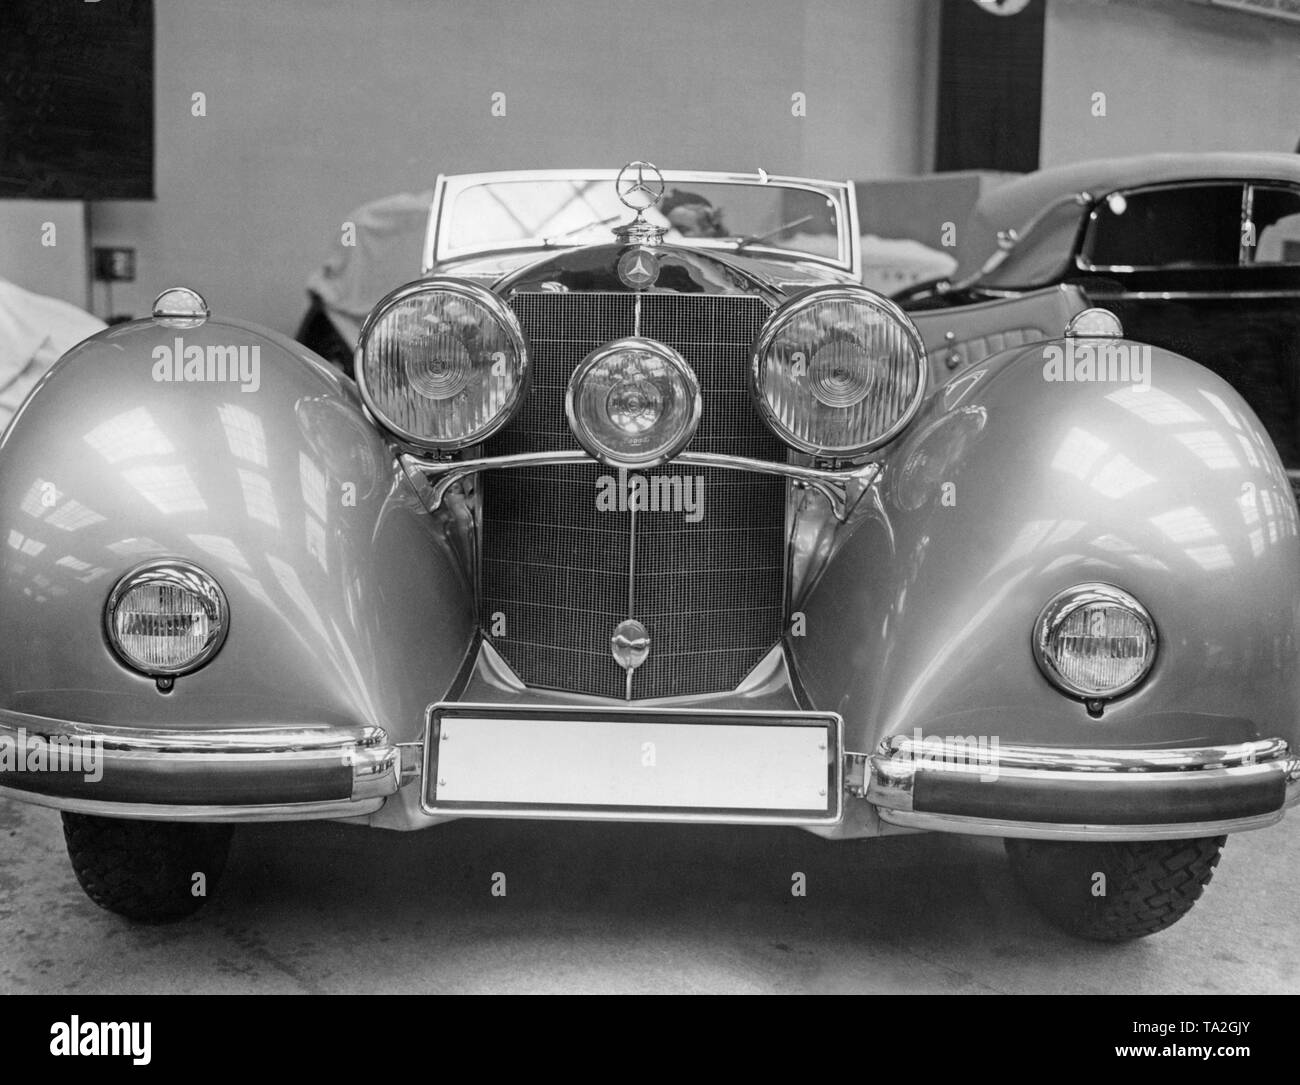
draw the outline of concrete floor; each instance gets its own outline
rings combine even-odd
[[[0,992],[962,992],[1231,993],[1300,991],[1300,839],[1296,821],[1230,838],[1214,880],[1191,914],[1164,934],[1118,947],[1076,942],[1048,927],[1017,893],[998,841],[932,835],[833,845],[797,830],[467,821],[420,833],[399,834],[324,823],[245,827],[238,832],[226,880],[206,911],[171,927],[137,927],[99,909],[82,895],[66,860],[57,812],[0,801]],[[807,897],[791,896],[791,874],[806,874]],[[506,897],[490,893],[496,872],[506,874]]]

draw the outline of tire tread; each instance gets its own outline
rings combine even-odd
[[[137,922],[154,923],[171,922],[195,913],[206,899],[192,893],[192,874],[200,871],[205,875],[207,892],[212,892],[223,873],[233,832],[232,826],[216,824],[186,824],[118,819],[66,812],[62,813],[65,842],[75,876],[88,897],[99,906]]]
[[[1005,844],[1015,877],[1029,898],[1053,923],[1076,936],[1099,941],[1125,941],[1161,932],[1182,918],[1202,895],[1218,863],[1226,836],[1164,841],[1072,843],[1007,838]],[[1090,896],[1092,872],[1106,873],[1106,894],[1102,897]]]

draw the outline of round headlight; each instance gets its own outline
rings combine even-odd
[[[919,409],[925,390],[927,367],[924,346],[913,324],[894,303],[864,289],[832,287],[810,291],[786,303],[773,314],[757,339],[750,377],[757,402],[770,427],[791,447],[818,455],[841,458],[863,454],[885,444],[901,432]]]
[[[418,446],[451,450],[478,443],[505,425],[523,400],[529,363],[524,339],[514,314],[494,293],[476,284],[456,279],[434,278],[402,286],[382,300],[371,313],[360,333],[355,366],[362,397],[381,422],[396,435]]]
[[[697,377],[681,356],[671,348],[646,338],[627,338],[600,347],[585,358],[571,376],[566,395],[566,410],[572,432],[585,450],[599,461],[615,466],[649,468],[672,459],[689,443],[698,425],[702,407]]]
[[[105,626],[110,645],[126,665],[150,677],[175,676],[193,672],[211,659],[220,648],[228,631],[229,615],[226,597],[214,579],[195,565],[177,560],[147,562],[123,576],[110,593],[105,612]]]
[[[1108,584],[1082,584],[1066,590],[1049,601],[1037,619],[1033,636],[1034,655],[1045,676],[1062,691],[1085,699],[1114,697],[1133,689],[1146,676],[1154,662],[1157,648],[1157,633],[1151,615],[1132,595]]]

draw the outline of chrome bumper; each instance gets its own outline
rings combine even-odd
[[[1114,749],[1086,750],[1020,746],[973,750],[970,744],[946,740],[894,737],[863,761],[858,793],[872,804],[884,822],[906,828],[1006,837],[1133,840],[1172,839],[1212,835],[1263,827],[1281,820],[1286,807],[1300,800],[1300,760],[1281,738],[1207,747],[1133,750]]]
[[[374,812],[398,789],[402,776],[402,750],[378,727],[247,727],[217,730],[148,729],[72,723],[0,709],[0,795],[70,811],[109,816],[169,820],[292,820],[357,816]]]
[[[1204,836],[1264,827],[1280,820],[1286,808],[1300,800],[1300,759],[1281,738],[1221,746],[1148,750],[1082,750],[1008,745],[972,757],[970,746],[898,737],[883,743],[875,755],[845,754],[844,784],[848,793],[871,804],[882,821],[901,828],[1009,837],[1134,840]],[[66,722],[0,709],[0,795],[70,811],[128,818],[205,821],[268,821],[355,817],[374,813],[405,783],[420,776],[423,742],[394,744],[379,727],[280,726],[195,730],[132,728]]]

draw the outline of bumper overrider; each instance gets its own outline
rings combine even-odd
[[[76,812],[160,820],[261,821],[359,817],[375,813],[404,786],[419,787],[421,812],[432,817],[494,816],[714,822],[833,826],[843,819],[846,802],[866,802],[889,827],[970,834],[1065,839],[1177,839],[1258,828],[1274,823],[1300,798],[1300,758],[1280,739],[1181,748],[1087,749],[1002,745],[991,749],[944,740],[894,737],[870,754],[843,751],[843,721],[833,713],[581,706],[431,705],[421,742],[396,743],[379,727],[294,726],[188,730],[132,728],[63,721],[0,709],[0,795]]]

